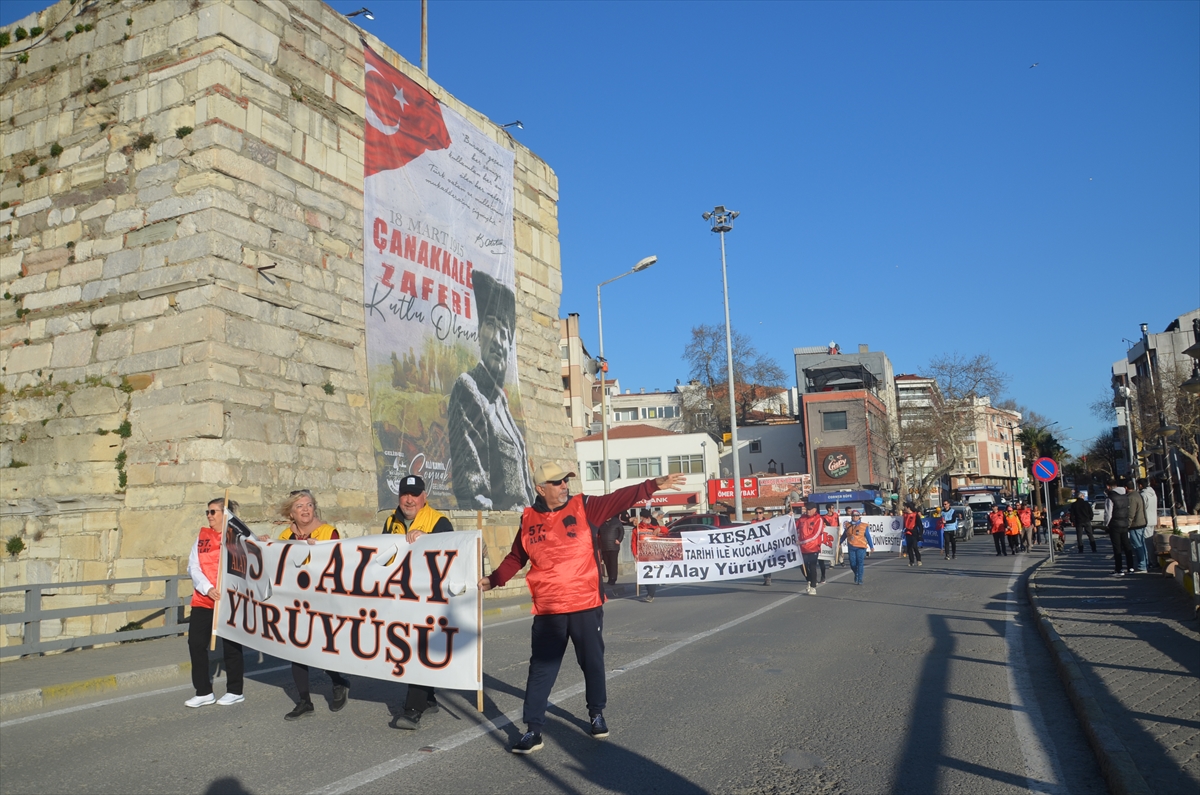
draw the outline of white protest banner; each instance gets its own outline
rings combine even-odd
[[[651,538],[638,543],[637,584],[688,583],[738,579],[797,567],[801,563],[794,522],[790,516],[781,516],[763,523],[698,531],[682,532],[680,538]]]
[[[226,538],[224,568],[216,634],[276,657],[347,674],[460,690],[479,690],[482,686],[481,608],[478,598],[481,536],[478,531],[429,534],[409,545],[403,535],[383,535],[311,544],[297,541],[261,542],[252,537]]]
[[[899,516],[865,516],[861,518],[869,525],[875,552],[894,551],[899,552],[903,538],[903,518]]]

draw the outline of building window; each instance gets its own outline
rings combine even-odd
[[[761,440],[756,439],[749,442],[749,453],[762,453],[762,447]]]
[[[656,457],[652,458],[634,458],[626,460],[626,473],[628,478],[640,478],[659,477],[662,475],[661,466],[661,458]]]
[[[847,414],[844,410],[839,412],[828,412],[822,413],[823,431],[847,430]]]
[[[636,421],[638,418],[638,412],[636,408],[629,409],[622,409],[614,411],[614,417],[616,422],[627,421]]]
[[[560,347],[561,359],[569,359],[569,347],[566,345],[561,345]]]
[[[603,481],[603,476],[600,461],[587,461],[585,468],[585,480],[590,481]],[[609,460],[609,480],[614,481],[620,479],[620,467],[619,460]]]
[[[695,455],[690,455],[668,456],[668,474],[674,474],[678,473],[689,474],[703,474],[704,470],[703,459],[702,455],[697,454]]]

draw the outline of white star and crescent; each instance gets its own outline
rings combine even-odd
[[[393,135],[399,131],[400,125],[387,125],[377,116],[369,100],[365,104],[365,121],[384,135]],[[402,91],[393,84],[391,84],[396,91],[395,98],[400,104],[402,112],[407,104]],[[372,72],[383,75],[378,69],[368,63],[364,67],[367,74]]]

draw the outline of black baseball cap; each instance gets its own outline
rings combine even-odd
[[[402,478],[398,491],[398,495],[407,495],[418,496],[426,491],[426,485],[424,480],[420,476],[412,475]]]

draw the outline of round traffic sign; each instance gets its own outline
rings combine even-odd
[[[1036,479],[1041,482],[1048,482],[1057,478],[1059,474],[1059,469],[1058,464],[1051,458],[1043,457],[1036,460],[1033,467],[1033,474]]]

